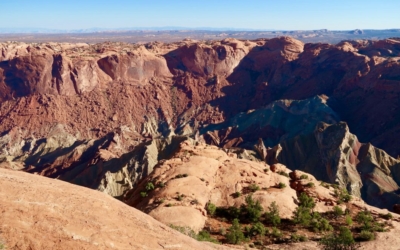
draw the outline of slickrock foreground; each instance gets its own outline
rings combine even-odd
[[[54,250],[59,249],[116,249],[120,250],[143,249],[227,249],[227,248],[209,243],[202,243],[183,235],[135,209],[124,204],[105,194],[85,188],[69,184],[61,181],[15,171],[0,169],[0,235],[8,249]]]

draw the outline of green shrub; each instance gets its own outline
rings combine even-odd
[[[386,213],[388,214],[382,214],[380,215],[383,219],[388,220],[392,219],[393,217],[394,216],[390,213]]]
[[[357,214],[356,219],[356,221],[360,224],[362,224],[362,229],[364,230],[368,230],[368,231],[372,229],[372,226],[373,218],[369,211],[361,211]]]
[[[312,182],[310,182],[305,185],[305,186],[309,188],[311,188],[315,187],[315,184]]]
[[[345,220],[347,225],[350,226],[353,224],[353,221],[350,215],[346,215],[346,216]]]
[[[145,187],[145,190],[149,192],[155,189],[155,187],[153,183],[152,182],[148,182]]]
[[[291,235],[290,240],[290,241],[295,243],[298,242],[303,242],[307,241],[307,237],[303,235],[299,235],[295,233]]]
[[[339,199],[338,203],[346,202],[346,203],[350,201],[351,200],[351,196],[346,189],[335,189],[334,193],[335,197],[337,197]]]
[[[285,184],[281,182],[278,184],[278,186],[281,190],[282,189],[286,187],[286,184]]]
[[[331,188],[332,187],[335,189],[339,189],[339,185],[337,184],[331,184]]]
[[[239,192],[235,192],[233,196],[235,198],[239,198],[241,195],[241,193]]]
[[[309,208],[301,207],[303,206],[298,206],[295,211],[293,219],[294,223],[299,224],[306,227],[309,226],[312,218],[311,212]]]
[[[147,197],[148,193],[147,195],[147,192],[143,191],[144,192],[140,192],[140,195],[142,198]]]
[[[157,186],[161,188],[165,187],[165,183],[163,182],[159,182],[158,181]]]
[[[173,229],[192,238],[196,239],[197,235],[196,234],[191,228],[187,227],[176,226],[172,224],[168,225]]]
[[[359,237],[358,238],[359,240],[364,241],[371,241],[375,239],[374,234],[375,233],[366,230],[362,230],[360,233]]]
[[[248,219],[253,222],[257,222],[261,216],[263,211],[263,209],[259,201],[254,201],[251,195],[248,195],[245,199],[246,204],[245,209],[246,212],[248,216]]]
[[[273,201],[268,208],[268,212],[265,213],[265,217],[267,221],[276,227],[277,226],[281,223],[281,219],[279,215],[279,208],[275,201]]]
[[[196,234],[191,228],[187,227],[176,226],[172,224],[170,224],[170,226],[171,228],[180,232],[190,237],[199,241],[206,241],[215,243],[219,244],[220,242],[215,239],[211,238],[211,236],[209,233],[209,232],[203,230],[199,232],[200,233],[196,235]]]
[[[214,216],[217,208],[215,205],[215,204],[212,203],[208,203],[206,209],[208,213],[210,216]]]
[[[304,174],[303,173],[300,177],[300,179],[308,179],[308,175]]]
[[[299,202],[298,206],[295,211],[293,221],[297,224],[299,224],[306,227],[310,225],[311,221],[312,218],[316,219],[316,216],[320,216],[317,212],[312,215],[311,210],[315,207],[315,203],[312,197],[310,197],[304,192],[299,195],[298,200],[299,198]]]
[[[245,240],[245,237],[241,229],[238,219],[234,219],[232,225],[229,229],[229,231],[225,236],[228,243],[233,244],[239,244]]]
[[[321,180],[320,185],[325,188],[329,188],[329,184],[326,183],[322,181]]]
[[[249,188],[251,192],[255,192],[261,189],[260,188],[260,187],[254,183],[250,185]]]
[[[288,177],[289,177],[289,174],[284,171],[280,171],[277,173],[283,176]]]
[[[266,168],[262,170],[265,172],[266,174],[269,170]]]
[[[240,214],[241,214],[241,210],[239,208],[232,206],[228,208],[228,215],[232,218],[239,218]]]
[[[275,227],[273,227],[272,230],[271,235],[276,238],[281,238],[282,236],[282,232],[280,230]]]
[[[178,194],[176,198],[178,201],[182,201],[184,199],[185,195],[183,194]]]
[[[310,223],[310,224],[312,231],[316,232],[325,231],[332,231],[333,229],[333,228],[329,223],[329,221],[323,218],[319,219],[317,219],[313,218]]]
[[[388,230],[385,230],[385,227],[383,223],[378,223],[376,222],[372,224],[372,229],[371,227],[370,231],[375,232],[384,232]]]
[[[338,216],[342,216],[344,213],[344,211],[338,206],[334,206],[333,211],[334,215],[338,217]]]
[[[357,243],[356,243],[350,230],[346,227],[341,227],[340,226],[339,231],[338,233],[330,234],[322,238],[319,244],[322,245],[323,249],[326,250],[354,250],[359,248],[361,246]]]
[[[299,206],[306,208],[313,209],[315,207],[315,203],[312,197],[309,197],[304,191],[303,194],[302,192],[298,198],[299,200]]]
[[[217,240],[211,237],[210,233],[206,231],[202,230],[203,231],[200,231],[198,235],[196,237],[197,240],[200,241],[205,241],[214,243],[219,244],[221,243]]]
[[[257,235],[263,235],[261,236],[265,235],[265,234],[267,230],[264,225],[260,222],[256,222],[258,223],[253,224],[249,231],[250,231],[250,235],[254,236]]]

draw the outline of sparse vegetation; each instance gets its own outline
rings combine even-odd
[[[155,189],[155,187],[153,183],[152,182],[148,182],[145,187],[145,189],[148,193],[149,192]]]
[[[301,181],[303,179],[308,179],[308,175],[304,174],[303,173],[300,177]]]
[[[143,191],[141,193],[140,191],[140,195],[143,199],[144,198],[148,196],[147,192]]]
[[[245,240],[245,237],[241,229],[238,219],[234,219],[232,225],[229,229],[229,231],[225,236],[228,243],[233,244],[239,244]]]
[[[309,207],[307,208],[299,206],[299,207],[296,208],[293,219],[294,223],[299,224],[303,226],[308,227],[310,224],[312,218]]]
[[[191,228],[187,227],[175,226],[177,225],[170,224],[169,226],[173,229],[192,238],[196,238],[196,234]]]
[[[353,221],[350,215],[346,215],[345,221],[348,226],[352,226],[353,222]]]
[[[175,179],[183,178],[188,177],[188,174],[179,174],[175,176]]]
[[[171,224],[170,227],[190,237],[199,241],[207,241],[219,244],[221,242],[219,242],[215,239],[213,239],[209,233],[209,232],[203,230],[198,233],[200,234],[196,234],[191,228],[185,227],[176,226]]]
[[[339,204],[344,202],[346,203],[350,201],[351,200],[351,196],[346,189],[335,189],[334,193],[335,197],[337,197],[339,201],[338,202]]]
[[[311,188],[315,187],[315,184],[312,182],[310,182],[305,185],[305,186],[309,188]]]
[[[309,226],[312,218],[313,218],[311,210],[315,207],[315,203],[312,197],[310,197],[305,193],[304,192],[299,195],[299,204],[295,211],[293,221],[297,224],[307,227]]]
[[[281,219],[279,215],[279,208],[275,201],[273,202],[272,202],[268,208],[268,212],[265,213],[265,217],[267,222],[271,223],[272,225],[276,227],[277,226],[281,223]]]
[[[303,242],[307,241],[307,237],[303,235],[299,235],[295,233],[293,233],[290,238],[290,241],[295,243],[298,242]]]
[[[336,217],[341,216],[345,213],[344,212],[339,206],[334,206],[333,211],[333,212]]]
[[[359,248],[360,247],[358,243],[356,243],[350,230],[346,227],[340,227],[338,233],[336,233],[330,234],[322,238],[320,242],[324,250],[354,250]]]
[[[278,188],[282,189],[286,187],[286,184],[285,184],[281,182],[278,184]]]
[[[235,192],[233,196],[235,198],[239,198],[241,195],[241,193],[239,192]]]
[[[386,220],[390,220],[393,219],[393,215],[390,213],[386,213],[388,214],[383,214],[379,215],[382,216],[380,217]]]
[[[208,203],[205,208],[210,216],[211,224],[206,227],[211,238],[220,239],[224,237],[223,243],[236,244],[241,244],[247,242],[257,248],[270,244],[274,244],[294,242],[302,242],[308,240],[307,235],[310,239],[315,240],[323,236],[319,243],[323,249],[332,250],[350,250],[357,249],[359,245],[357,242],[362,241],[373,240],[375,236],[375,232],[380,232],[385,230],[385,223],[379,223],[371,213],[367,211],[360,211],[355,217],[349,209],[358,209],[351,204],[346,205],[346,212],[341,206],[334,206],[332,212],[319,213],[314,210],[316,204],[313,197],[309,196],[305,191],[298,194],[298,206],[295,211],[292,219],[281,219],[279,213],[279,208],[276,202],[272,202],[265,211],[258,200],[254,198],[254,195],[250,194],[245,197],[245,203],[238,207],[233,206],[227,207],[216,207],[213,203]],[[342,195],[343,201],[348,200],[345,192],[340,192],[338,196]],[[215,224],[215,220],[222,222],[217,226],[209,227],[210,225]],[[380,214],[379,217],[384,218],[388,218],[391,216],[384,214]],[[236,198],[241,193],[235,193],[231,195]],[[239,225],[239,220],[243,223]],[[226,227],[226,223],[231,226]],[[215,237],[216,234],[220,236]]]
[[[321,180],[320,185],[325,188],[329,188],[329,184],[326,183],[322,181]]]
[[[248,195],[245,199],[246,205],[244,208],[245,212],[246,210],[247,217],[250,221],[255,222],[259,221],[263,211],[263,209],[259,201],[254,201],[251,195]]]
[[[289,174],[284,171],[280,171],[277,173],[283,176],[288,177],[289,177]]]
[[[272,236],[276,238],[280,238],[282,237],[282,233],[278,228],[274,227],[273,226],[271,233]]]
[[[308,196],[305,192],[302,192],[299,196],[299,206],[310,209],[313,209],[315,207],[315,203],[312,197]]]
[[[329,221],[324,218],[320,218],[322,217],[317,213],[319,216],[316,217],[318,218],[313,218],[310,223],[311,230],[314,232],[328,231],[332,231],[333,229],[334,228],[330,225]]]
[[[369,211],[362,211],[357,214],[356,219],[357,222],[362,225],[362,229],[365,230],[371,230],[372,228],[373,217],[372,216]]]
[[[221,243],[217,240],[211,237],[210,233],[206,231],[202,230],[203,231],[200,231],[198,235],[197,235],[195,239],[197,239],[199,241],[206,241],[218,244],[219,244]]]
[[[364,241],[370,241],[375,239],[374,233],[366,230],[362,230],[360,233],[359,237],[358,238],[359,240]]]
[[[253,224],[251,228],[250,229],[250,235],[254,236],[256,235],[260,235],[264,236],[267,231],[267,228],[260,222],[256,222],[258,223]]]
[[[215,205],[215,204],[212,203],[208,203],[206,209],[208,213],[210,216],[214,216],[217,208]]]
[[[254,183],[249,186],[249,190],[252,192],[256,192],[256,191],[260,190],[260,187]]]
[[[182,201],[184,199],[185,195],[183,194],[178,194],[176,198],[178,201]]]

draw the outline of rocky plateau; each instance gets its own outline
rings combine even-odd
[[[11,42],[0,43],[0,196],[0,235],[11,249],[63,249],[63,247],[81,249],[131,249],[142,244],[142,249],[158,249],[168,243],[180,242],[178,249],[225,249],[225,246],[197,242],[174,232],[154,220],[200,232],[208,228],[214,238],[222,237],[211,230],[219,223],[231,226],[208,214],[207,205],[211,203],[218,207],[244,207],[247,196],[235,197],[236,193],[251,194],[266,212],[274,200],[278,206],[281,219],[290,221],[298,206],[300,194],[305,192],[316,201],[315,212],[330,214],[337,205],[355,212],[368,210],[376,217],[388,212],[400,213],[400,148],[396,140],[400,135],[400,86],[400,38],[379,40],[345,40],[336,44],[303,42],[287,36],[268,39],[242,40],[230,38],[218,41],[199,41],[187,39],[175,43],[152,42],[144,44],[109,42],[95,44],[79,43],[33,43]],[[395,215],[389,232],[379,233],[375,241],[362,244],[367,250],[375,244],[388,244],[400,227]],[[264,242],[277,247],[317,248],[318,236],[308,235],[311,241],[306,243]],[[335,189],[348,191],[354,199],[344,206],[339,201]],[[127,223],[117,227],[124,232],[105,233],[97,228],[112,227],[111,220]],[[90,226],[82,226],[86,210],[96,210]],[[139,233],[127,229],[144,230],[142,239],[133,244],[130,239]],[[305,175],[315,184],[309,188],[297,175]],[[28,222],[19,224],[14,220],[12,211],[19,211],[19,220]],[[45,245],[39,237],[53,235]],[[165,185],[146,189],[148,183]],[[53,229],[46,225],[47,219],[54,222]],[[251,185],[262,188],[250,193]],[[70,232],[62,223],[71,223]],[[150,215],[143,215],[132,206]],[[74,217],[70,214],[76,210],[78,214]],[[125,239],[116,240],[116,234]],[[106,193],[101,194],[83,187]],[[61,181],[83,186],[77,187]],[[41,210],[43,203],[48,211]],[[337,220],[336,228],[343,222]],[[89,207],[96,203],[97,209]],[[391,239],[384,243],[385,236]],[[72,217],[78,221],[67,221]]]

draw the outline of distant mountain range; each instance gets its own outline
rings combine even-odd
[[[46,34],[69,33],[85,33],[108,32],[115,32],[134,31],[143,30],[156,31],[160,30],[164,31],[169,30],[196,30],[219,31],[274,31],[274,29],[258,29],[238,28],[220,27],[222,28],[208,27],[190,27],[168,26],[163,27],[138,27],[116,28],[99,28],[77,29],[57,29],[35,28],[0,28],[0,33],[7,34],[30,33],[42,33]]]
[[[260,31],[323,31],[327,32],[327,29],[313,30],[287,30],[265,29],[236,28],[228,27],[222,27],[218,28],[212,27],[191,27],[169,26],[165,26],[163,27],[137,27],[115,28],[99,28],[77,29],[58,29],[36,28],[0,28],[0,34],[49,34],[84,33],[92,33],[115,32],[140,31],[166,31],[177,30],[200,31],[244,31],[248,32],[255,31],[253,32]],[[366,31],[388,31],[399,32],[400,29],[391,29],[377,30],[367,29]],[[348,30],[334,30],[337,31],[350,31]]]

